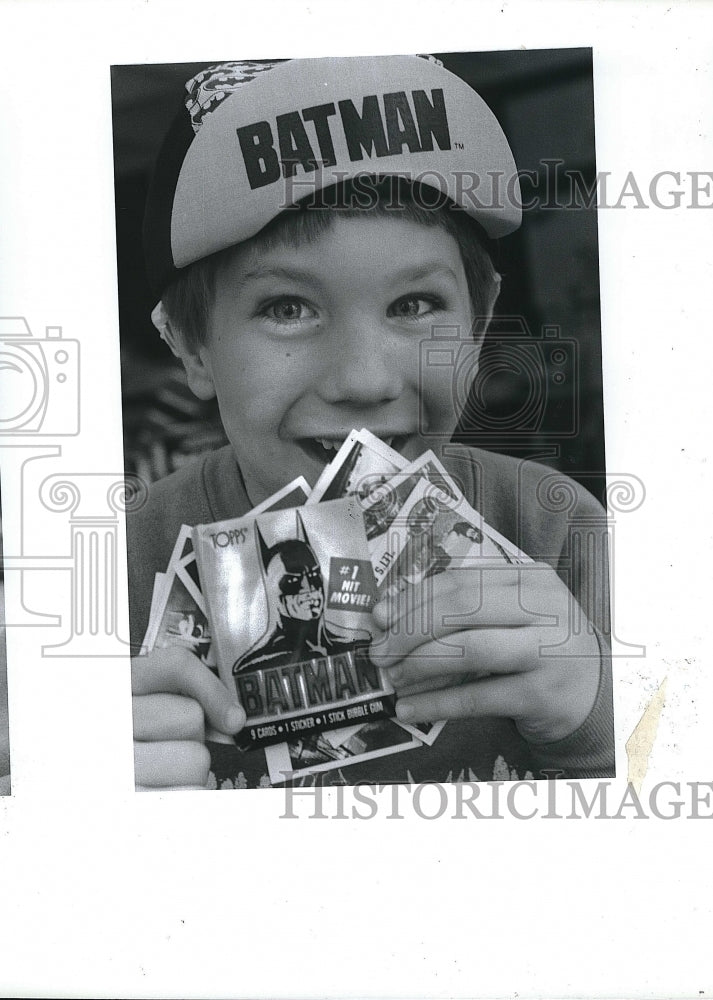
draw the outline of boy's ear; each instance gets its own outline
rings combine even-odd
[[[190,389],[200,400],[206,400],[214,398],[216,393],[210,368],[207,357],[201,348],[189,345],[183,333],[171,323],[163,302],[159,301],[151,314],[151,318],[162,339],[166,342],[172,352],[182,363],[186,372],[187,380]]]

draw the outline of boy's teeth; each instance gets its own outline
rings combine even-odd
[[[336,452],[339,450],[344,442],[343,440],[335,440],[324,438],[316,438],[317,443],[321,445],[325,450],[330,451],[332,450]],[[381,437],[381,439],[387,446],[391,447],[395,437],[394,435]]]

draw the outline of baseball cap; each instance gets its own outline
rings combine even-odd
[[[432,57],[404,55],[223,63],[208,67],[187,82],[185,106],[172,125],[159,153],[148,195],[144,224],[144,247],[148,277],[157,296],[187,265],[256,235],[282,211],[317,192],[360,176],[396,176],[441,193],[473,217],[492,240],[518,229],[521,213],[517,169],[502,127],[481,97],[465,82]],[[482,182],[490,175],[501,175],[497,198],[484,198]]]

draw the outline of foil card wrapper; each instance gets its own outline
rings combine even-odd
[[[272,512],[194,528],[193,541],[220,677],[246,711],[247,724],[235,741],[243,750],[394,715],[395,694],[384,673],[371,662],[367,653],[373,630],[371,612],[376,601],[376,586],[359,502],[353,496],[312,506]]]

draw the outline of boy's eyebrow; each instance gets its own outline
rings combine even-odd
[[[258,265],[242,275],[237,283],[241,285],[250,280],[269,278],[278,278],[316,283],[320,282],[320,276],[313,271],[297,267],[269,266],[263,267]],[[457,282],[459,278],[450,266],[444,264],[440,259],[432,262],[421,263],[413,267],[407,267],[389,276],[391,282],[408,281],[415,282],[434,277],[440,274],[445,274]]]
[[[319,278],[314,272],[296,267],[284,267],[280,266],[268,267],[257,266],[243,274],[239,280],[239,284],[242,284],[249,280],[267,278],[279,278],[314,282]]]
[[[444,274],[450,277],[457,282],[459,278],[450,266],[444,264],[439,260],[424,263],[414,267],[407,267],[391,276],[392,279],[398,281],[419,281],[436,276],[440,274]]]

